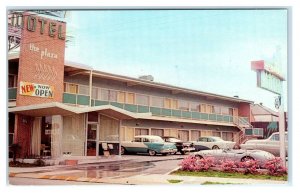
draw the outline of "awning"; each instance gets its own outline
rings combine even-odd
[[[8,112],[20,114],[29,116],[38,117],[42,116],[59,115],[65,116],[74,114],[78,114],[90,112],[94,112],[95,111],[117,119],[129,119],[138,118],[141,116],[149,116],[152,114],[150,113],[134,113],[115,107],[111,105],[107,105],[92,107],[78,107],[72,106],[57,102],[53,102],[51,103],[38,104],[34,105],[22,106],[11,108],[8,109]]]

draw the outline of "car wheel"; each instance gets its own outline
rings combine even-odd
[[[155,156],[156,154],[157,153],[153,150],[148,150],[149,155],[151,156]]]
[[[211,148],[214,149],[218,149],[220,148],[216,145],[215,145]]]
[[[184,151],[180,151],[181,155],[185,155],[187,153]]]
[[[121,149],[121,155],[124,155],[126,152],[125,148],[122,146]]]
[[[254,158],[250,156],[246,156],[242,158],[241,161],[242,162],[254,160]]]

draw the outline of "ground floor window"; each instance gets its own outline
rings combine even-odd
[[[201,135],[201,132],[196,130],[192,130],[191,133],[191,141],[197,141]]]
[[[221,133],[222,132],[214,131],[213,130],[212,135],[217,137],[221,137]]]
[[[164,130],[162,129],[153,129],[152,127],[151,131],[151,135],[153,135],[162,136],[160,137],[164,136]]]
[[[149,129],[140,128],[136,128],[135,131],[135,136],[140,135],[149,135]]]
[[[189,141],[189,131],[185,130],[179,130],[178,133],[178,138],[183,141]]]
[[[233,133],[231,132],[222,132],[222,139],[226,141],[233,141]]]

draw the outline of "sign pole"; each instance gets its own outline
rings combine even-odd
[[[279,102],[280,104],[279,111],[279,135],[280,153],[280,157],[282,161],[283,166],[286,167],[286,158],[285,141],[285,123],[284,108],[283,97],[282,95],[278,97],[280,98]]]

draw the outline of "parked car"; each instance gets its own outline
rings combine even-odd
[[[220,161],[231,160],[236,162],[240,162],[248,160],[254,160],[258,161],[258,166],[259,164],[262,168],[264,164],[267,160],[274,159],[276,157],[272,154],[268,152],[260,150],[246,150],[238,149],[240,150],[232,149],[221,149],[217,150],[205,150],[197,152],[192,153],[195,157],[202,158],[213,157],[216,161]]]
[[[175,144],[176,148],[177,148],[177,152],[180,152],[183,156],[186,152],[190,152],[195,150],[195,148],[194,148],[192,143],[186,142],[184,142],[181,140],[171,136],[163,136],[162,138],[165,142],[169,142]]]
[[[196,151],[208,149],[232,149],[235,145],[236,143],[232,141],[226,141],[219,137],[212,136],[209,136],[205,137],[201,137],[196,141],[191,141],[191,143],[193,143],[196,150]]]
[[[141,136],[136,136],[135,135],[134,140],[126,142],[121,142],[121,152],[122,154],[129,153],[149,153],[150,156],[153,156],[157,154],[161,154],[165,155],[169,154],[173,154],[177,152],[177,150],[176,146],[172,143],[165,142],[160,136],[148,135],[139,135]]]
[[[270,137],[266,139],[256,140],[249,140],[245,142],[246,143],[240,145],[241,149],[249,149],[247,150],[254,149],[263,150],[271,153],[275,155],[276,156],[280,156],[280,145],[279,136],[279,132],[274,132]],[[289,133],[285,132],[285,145],[286,155],[288,155],[288,134]]]

